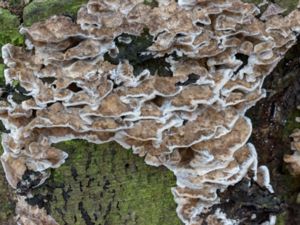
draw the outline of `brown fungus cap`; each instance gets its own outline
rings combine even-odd
[[[284,157],[284,161],[288,164],[290,171],[292,175],[299,176],[300,174],[300,131],[299,129],[295,129],[291,136],[293,139],[292,143],[291,144],[291,149],[293,150],[293,154],[291,155],[286,154]]]
[[[53,143],[74,139],[82,139],[99,144],[115,140],[124,147],[132,149],[134,154],[144,157],[147,164],[155,166],[164,165],[176,174],[177,186],[171,190],[178,205],[177,212],[180,219],[187,225],[199,225],[203,223],[202,213],[209,213],[210,207],[220,201],[216,192],[225,190],[229,185],[234,185],[244,177],[253,174],[258,183],[270,189],[267,167],[260,167],[257,171],[257,157],[255,149],[248,141],[252,129],[250,120],[245,116],[245,112],[265,95],[262,85],[265,78],[294,43],[300,30],[300,12],[296,9],[285,17],[280,15],[284,10],[272,3],[259,19],[260,11],[254,4],[243,3],[239,0],[158,0],[158,8],[145,5],[143,0],[91,0],[78,11],[77,22],[63,16],[55,16],[26,28],[21,28],[21,32],[26,36],[26,48],[5,45],[1,51],[7,68],[5,74],[6,84],[13,84],[16,80],[26,92],[27,99],[17,103],[11,95],[0,103],[0,119],[10,133],[2,135],[3,154],[1,159],[9,184],[15,188],[27,169],[42,172],[49,168],[57,168],[66,160],[67,154],[53,147]],[[26,205],[24,199],[20,199],[17,208],[19,224],[57,224],[43,210]],[[295,133],[293,145],[297,151],[294,155],[285,157],[285,161],[291,164],[295,173],[299,173],[298,139]],[[217,221],[233,222],[218,210],[204,222],[215,225]],[[138,55],[133,60],[131,52],[126,55],[126,46],[137,51]],[[146,47],[136,43],[139,38],[144,39]]]
[[[23,196],[18,196],[16,207],[16,214],[17,212],[16,220],[18,225],[42,225],[40,224],[47,225],[59,225],[52,217],[48,215],[45,209],[41,208],[38,207],[40,206],[32,206],[28,204],[25,197]]]

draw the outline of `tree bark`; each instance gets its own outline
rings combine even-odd
[[[57,169],[51,171],[51,175],[44,185],[36,189],[31,190],[34,195],[27,200],[31,204],[42,206],[62,225],[177,225],[181,224],[176,214],[176,205],[170,190],[176,183],[175,178],[171,172],[162,167],[157,168],[146,165],[143,159],[133,155],[131,151],[123,149],[115,143],[98,145],[76,140],[58,144],[59,148],[69,153],[69,157],[64,165]],[[300,103],[299,93],[300,89],[300,61],[299,57],[300,47],[300,40],[297,46],[293,47],[271,75],[267,79],[265,85],[269,95],[248,112],[248,116],[252,119],[254,128],[251,142],[255,144],[258,153],[259,163],[269,166],[271,177],[271,182],[275,191],[276,202],[280,202],[281,213],[278,217],[278,224],[300,225],[299,199],[300,185],[299,178],[291,176],[283,160],[284,153],[289,153],[290,145],[289,135],[294,128],[300,128],[300,124],[294,122],[295,117],[300,115],[296,108]],[[56,0],[32,1],[27,5],[21,0],[0,1],[0,47],[7,43],[22,45],[24,40],[18,33],[18,28],[21,22],[28,25],[56,14],[63,14],[75,18],[77,9],[88,0]],[[14,192],[7,183],[1,166],[0,173],[0,224],[10,225],[14,224]],[[230,216],[240,215],[242,206],[239,202],[230,201],[227,205],[224,201],[219,205]],[[223,199],[230,199],[233,193],[240,193],[245,196],[243,185],[238,184],[235,188],[222,193]],[[296,7],[298,0],[275,0],[280,6],[288,8],[287,13]],[[261,213],[267,213],[272,207],[260,207],[272,198],[267,197],[261,203],[258,197],[256,204]],[[4,86],[3,77],[4,66],[0,56],[0,85]],[[260,0],[243,0],[249,2],[260,3]],[[146,0],[152,4],[154,0]]]

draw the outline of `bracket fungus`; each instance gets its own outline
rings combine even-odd
[[[294,153],[290,155],[288,154],[284,155],[284,162],[288,164],[290,171],[292,175],[299,176],[300,174],[300,130],[296,128],[290,136],[293,140],[291,144],[291,149],[293,152]],[[296,117],[296,122],[300,123],[300,118],[298,117]],[[297,108],[300,109],[299,105]]]
[[[300,31],[300,12],[296,9],[285,17],[278,15],[283,10],[274,7],[260,19],[260,10],[253,4],[244,3],[239,0],[158,0],[157,8],[146,5],[143,0],[91,0],[77,12],[77,22],[66,16],[56,16],[28,27],[22,27],[20,31],[26,38],[26,47],[18,47],[8,44],[1,49],[6,68],[5,73],[6,84],[13,84],[16,80],[25,91],[26,99],[17,103],[10,94],[0,105],[0,117],[9,133],[2,134],[3,155],[1,159],[9,184],[16,188],[26,170],[41,171],[47,178],[47,168],[58,168],[66,159],[68,155],[51,144],[72,139],[83,139],[96,144],[114,141],[144,158],[147,164],[157,166],[162,165],[173,171],[177,179],[177,186],[172,189],[177,205],[177,214],[184,224],[191,225],[202,224],[201,214],[209,212],[210,207],[219,202],[217,192],[237,183],[244,177],[251,175],[271,191],[266,167],[257,170],[257,156],[255,148],[248,140],[252,132],[251,120],[245,116],[245,112],[265,95],[262,85],[265,78],[294,43]],[[130,52],[129,45],[134,45],[134,41],[143,35],[150,37],[145,46],[135,46],[136,52]],[[233,224],[225,214],[218,211],[210,220]],[[26,219],[33,214],[21,210]],[[56,223],[43,214],[50,224]],[[123,53],[129,48],[130,57]]]

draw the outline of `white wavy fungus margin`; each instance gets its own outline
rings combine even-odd
[[[179,218],[187,225],[198,225],[203,223],[202,213],[207,213],[212,205],[219,203],[217,193],[238,182],[245,176],[252,176],[258,183],[271,191],[268,169],[264,166],[257,168],[257,154],[254,146],[248,142],[252,128],[250,119],[244,113],[266,94],[262,86],[265,78],[295,42],[300,30],[300,12],[296,9],[285,17],[278,14],[284,11],[272,3],[263,14],[254,4],[244,3],[237,0],[158,0],[157,8],[145,5],[143,0],[90,0],[78,12],[76,23],[67,17],[57,16],[21,29],[26,38],[26,47],[16,47],[9,44],[3,47],[2,54],[6,65],[5,76],[6,84],[17,82],[26,91],[28,99],[20,103],[15,102],[12,95],[7,95],[7,101],[0,101],[0,117],[9,133],[2,135],[3,154],[1,160],[9,184],[15,188],[27,169],[43,173],[42,183],[48,177],[47,168],[57,168],[64,163],[68,155],[50,144],[73,139],[84,139],[97,144],[114,141],[142,157],[148,165],[168,167],[177,177],[177,187],[172,188]],[[145,27],[154,38],[152,44],[140,57],[164,58],[170,66],[172,76],[162,76],[157,72],[153,75],[147,68],[135,76],[133,67],[127,59],[114,65],[103,58],[105,54],[115,57],[120,52],[114,40],[122,34],[141,35]],[[23,197],[19,197],[17,208],[17,224],[58,224],[42,209],[27,205]],[[238,224],[239,221],[231,220],[218,209],[206,219],[208,224]],[[131,43],[131,38],[119,38],[118,42]],[[275,223],[273,216],[267,224]],[[44,82],[51,77],[54,82]]]

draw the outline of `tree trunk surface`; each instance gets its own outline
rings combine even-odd
[[[50,171],[50,178],[39,188],[32,190],[34,196],[27,201],[31,204],[43,206],[60,225],[182,225],[176,214],[176,206],[170,189],[177,184],[174,175],[164,167],[152,167],[145,164],[143,159],[133,154],[131,150],[125,150],[115,143],[96,145],[84,141],[77,140],[56,144],[59,148],[67,152],[69,157],[64,165],[57,169]],[[247,113],[253,122],[253,133],[250,140],[256,147],[260,165],[267,165],[270,171],[271,179],[275,194],[266,193],[255,185],[245,189],[242,182],[221,194],[223,200],[215,208],[219,207],[230,217],[243,218],[255,213],[263,217],[273,213],[278,215],[277,225],[300,225],[300,178],[291,176],[283,160],[283,155],[290,152],[290,140],[289,136],[295,128],[300,128],[300,124],[294,122],[296,116],[300,116],[300,112],[296,108],[300,103],[300,40],[297,45],[292,48],[270,76],[266,80],[264,86],[269,94]],[[18,28],[21,23],[27,26],[58,13],[74,17],[81,4],[88,0],[36,0],[30,1],[16,0],[0,1],[0,47],[8,42],[17,45],[23,45],[24,41],[22,36],[18,34]],[[15,191],[8,186],[1,166],[0,171],[0,224],[7,225],[14,224]],[[288,9],[286,13],[296,7],[298,0],[275,0],[274,2]],[[0,54],[0,84],[4,86],[3,75],[4,65]],[[260,0],[243,0],[249,2],[260,3]],[[245,219],[245,224],[252,224]]]

